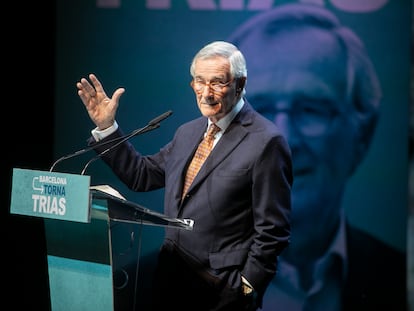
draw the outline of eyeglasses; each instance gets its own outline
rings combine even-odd
[[[276,104],[261,105],[256,106],[253,98],[250,102],[257,107],[256,110],[264,116],[273,121],[275,121],[277,116],[283,113],[287,114],[291,123],[298,132],[304,136],[309,137],[315,137],[322,136],[329,132],[333,122],[341,113],[338,109],[331,107],[326,103],[320,102],[297,102],[292,104],[291,107],[280,107]]]
[[[231,84],[234,80],[235,79],[232,79],[226,82],[218,81],[212,81],[208,82],[201,80],[196,79],[192,80],[190,84],[191,86],[195,91],[200,93],[204,91],[205,87],[207,86],[216,93],[221,93],[225,87],[226,87]]]

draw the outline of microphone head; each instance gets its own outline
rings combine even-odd
[[[168,117],[172,114],[172,111],[170,110],[166,112],[155,118],[148,123],[149,126],[152,126],[158,123],[159,123]]]

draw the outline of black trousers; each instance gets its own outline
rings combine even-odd
[[[203,274],[204,273],[187,262],[183,258],[176,250],[163,248],[160,253],[159,256],[151,293],[151,305],[150,309],[154,311],[171,309],[185,311],[249,311],[253,311],[257,309],[254,305],[254,296],[246,296],[242,293],[241,288],[232,288],[228,286],[226,281],[214,280],[214,277],[209,277]]]

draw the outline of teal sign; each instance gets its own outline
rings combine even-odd
[[[90,183],[90,176],[61,173],[14,168],[13,173],[10,213],[46,218],[58,219],[67,221],[86,222],[90,222],[90,193],[89,189]]]

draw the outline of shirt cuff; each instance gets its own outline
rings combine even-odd
[[[242,282],[252,288],[253,288],[253,287],[244,276],[241,276]]]
[[[113,133],[118,129],[118,125],[116,121],[114,121],[113,125],[109,127],[104,130],[99,130],[97,127],[91,131],[92,136],[93,136],[96,141],[99,141],[103,139]]]
[[[250,283],[247,280],[244,276],[241,276],[242,282],[242,286],[241,286],[243,294],[246,295],[251,295],[253,293],[254,289]]]

